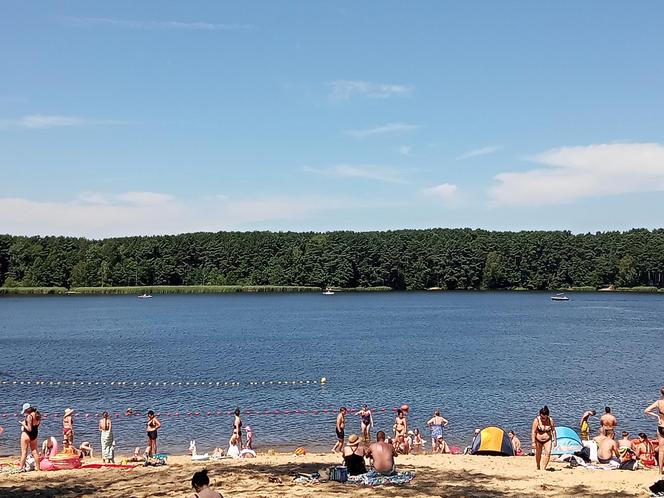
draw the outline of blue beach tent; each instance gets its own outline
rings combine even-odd
[[[565,426],[556,427],[556,435],[557,445],[553,448],[552,455],[572,454],[582,449],[583,447],[580,437],[573,429]]]

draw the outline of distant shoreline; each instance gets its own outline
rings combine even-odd
[[[350,288],[303,286],[222,286],[183,286],[164,286],[78,287],[74,288],[54,287],[0,287],[0,296],[46,296],[50,295],[65,296],[97,296],[101,295],[114,296],[184,294],[197,295],[245,293],[322,293],[326,288],[336,293],[395,292],[391,287],[366,287]],[[442,293],[471,292],[536,292],[540,293],[553,292],[585,293],[598,292],[621,293],[664,293],[664,288],[638,286],[634,287],[600,288],[580,287],[557,289],[546,289],[542,290],[518,288],[506,289],[464,289],[446,290],[438,288],[398,291],[401,292],[438,292]]]

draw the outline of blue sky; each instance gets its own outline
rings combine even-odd
[[[97,236],[185,232],[195,230],[363,230],[438,227],[478,227],[490,229],[568,229],[576,232],[662,226],[664,179],[664,36],[661,29],[664,7],[661,2],[584,1],[538,2],[495,1],[199,2],[3,2],[0,26],[0,232]]]

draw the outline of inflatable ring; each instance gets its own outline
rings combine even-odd
[[[307,451],[306,450],[304,447],[299,447],[295,450],[294,454],[297,456],[302,456],[306,455]]]
[[[65,470],[76,469],[81,467],[81,463],[80,459],[77,455],[73,455],[60,454],[49,457],[49,459],[53,466],[53,470]]]

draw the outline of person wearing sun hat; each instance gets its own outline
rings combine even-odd
[[[351,434],[348,439],[348,442],[342,453],[343,457],[344,463],[348,470],[348,474],[352,476],[363,474],[367,472],[364,458],[365,456],[363,448],[360,448],[360,440],[359,436],[355,434]]]
[[[75,411],[71,408],[67,408],[64,412],[63,419],[63,438],[67,440],[69,444],[73,446],[74,435],[73,426],[73,418],[72,416]]]

